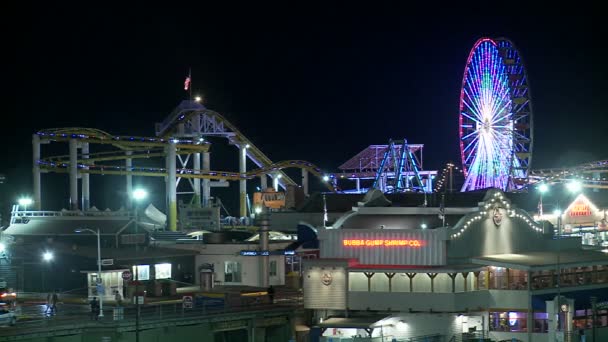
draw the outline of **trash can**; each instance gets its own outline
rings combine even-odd
[[[124,318],[124,308],[122,307],[115,307],[113,310],[113,320],[116,321],[123,320]]]

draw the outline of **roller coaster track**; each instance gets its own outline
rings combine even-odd
[[[112,145],[123,150],[130,150],[146,148],[160,148],[168,145],[173,142],[177,149],[183,149],[192,151],[203,152],[208,151],[210,145],[206,143],[202,143],[198,141],[183,139],[146,137],[132,136],[115,136],[103,131],[89,128],[70,127],[64,128],[46,129],[38,132],[37,134],[41,139],[51,141],[67,141],[71,139],[76,139],[82,142],[87,142],[97,144],[107,144]]]
[[[176,170],[180,177],[185,178],[193,178],[235,181],[245,179],[252,179],[261,175],[273,172],[277,172],[286,168],[298,168],[307,170],[317,177],[322,178],[321,170],[313,164],[306,161],[298,160],[287,160],[271,164],[267,167],[251,170],[243,175],[237,172],[213,171],[203,171],[191,169],[178,169]],[[168,176],[166,168],[142,167],[130,167],[128,170],[125,166],[111,165],[92,165],[79,163],[78,168],[80,173],[108,175],[129,175],[142,176],[163,177]],[[69,173],[69,162],[63,161],[57,161],[40,160],[38,163],[40,168],[49,172]],[[334,187],[328,182],[324,182],[325,186],[331,191],[335,191]]]
[[[575,179],[580,181],[583,187],[601,189],[608,189],[608,160],[601,160],[581,164],[572,167],[562,168],[553,168],[530,170],[529,177],[529,183],[524,186],[528,188],[539,183],[557,183],[564,182]],[[436,184],[435,191],[440,192],[447,182],[446,178],[450,168],[450,163],[443,170],[439,180]],[[596,176],[589,176],[591,174]]]
[[[582,182],[582,186],[591,188],[608,189],[608,160],[601,160],[581,164],[573,167],[565,168],[555,168],[532,170],[530,172],[530,185],[543,182],[548,183],[562,182],[571,179],[576,179]],[[597,176],[589,176],[589,174],[593,174]]]
[[[218,113],[207,109],[202,104],[192,101],[183,101],[164,121],[156,125],[156,135],[165,139],[171,136],[188,136],[192,137],[209,136],[218,136],[227,138],[231,143],[240,148],[242,146],[249,146],[246,150],[247,157],[255,163],[261,170],[270,167],[275,164],[243,134],[231,123],[224,117]],[[278,181],[280,185],[284,188],[288,185],[297,185],[288,175],[279,170],[278,172],[281,176]]]

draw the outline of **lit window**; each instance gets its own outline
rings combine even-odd
[[[269,266],[269,276],[277,276],[277,264],[276,260],[271,260]]]
[[[135,280],[149,280],[150,276],[150,269],[149,265],[135,265],[137,266],[133,266],[133,273],[136,277]]]
[[[171,264],[169,263],[165,263],[161,264],[156,264],[155,267],[155,279],[166,279],[171,278]]]
[[[223,281],[228,282],[239,283],[242,281],[241,276],[241,266],[239,262],[233,261],[226,261],[225,264],[225,280]]]

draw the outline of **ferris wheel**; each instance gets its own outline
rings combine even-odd
[[[517,191],[527,184],[531,161],[533,142],[533,121],[531,100],[527,77],[520,55],[510,40],[501,38],[497,39],[483,38],[476,42],[468,57],[463,79],[460,102],[459,131],[461,157],[465,179],[461,192],[493,187],[509,191]]]

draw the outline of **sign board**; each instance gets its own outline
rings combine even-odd
[[[113,265],[113,259],[102,259],[101,261],[101,265],[104,266],[109,266]]]
[[[183,296],[183,300],[182,298],[183,304],[183,308],[188,309],[192,309],[193,307],[193,297],[191,296]]]
[[[269,256],[270,254],[270,252],[266,250],[267,251],[248,250],[241,250],[239,254],[243,256]]]
[[[127,271],[123,271],[122,274],[122,279],[126,281],[128,281],[132,279],[132,272],[128,270]]]

